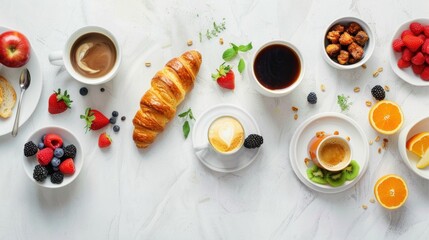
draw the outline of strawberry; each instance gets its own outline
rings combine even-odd
[[[217,69],[217,73],[213,74],[212,73],[212,78],[217,81],[217,82],[220,87],[233,90],[235,88],[235,84],[234,80],[235,78],[234,73],[229,65],[223,65],[226,63],[222,63],[224,64],[220,65],[219,69]]]
[[[426,40],[426,36],[423,34],[421,34],[416,37],[418,37],[424,41]]]
[[[420,65],[414,65],[413,63],[412,68],[412,69],[414,73],[419,75],[420,74],[422,73],[425,67],[425,66],[424,64]]]
[[[75,166],[72,158],[69,158],[65,160],[59,165],[59,169],[61,173],[66,174],[74,174],[75,170]]]
[[[423,43],[423,40],[416,36],[407,35],[402,39],[405,45],[410,51],[415,52],[418,50]]]
[[[49,113],[53,114],[57,114],[61,113],[65,111],[69,108],[71,108],[71,102],[70,97],[67,92],[67,90],[63,93],[65,94],[61,94],[61,89],[58,89],[58,92],[53,91],[55,92],[49,97],[48,104],[48,109]]]
[[[408,30],[403,31],[401,35],[401,36],[402,41],[404,37],[408,35],[414,36],[414,35],[412,31],[407,29]]]
[[[426,80],[424,81],[429,81],[429,66],[426,66],[423,71],[420,75],[421,79]]]
[[[405,48],[402,53],[402,54],[401,58],[405,61],[410,62],[413,55],[411,51],[407,48]]]
[[[423,32],[426,37],[429,38],[429,25],[425,26],[424,27],[424,31]]]
[[[424,31],[424,27],[420,23],[416,22],[412,22],[409,26],[410,30],[412,31],[414,35],[418,35]]]
[[[102,128],[108,125],[109,123],[109,119],[99,111],[94,109],[88,108],[87,108],[85,112],[85,115],[81,115],[80,118],[85,120],[86,122],[86,127],[85,125],[86,131],[91,130],[97,130]]]
[[[395,52],[400,52],[402,51],[402,47],[404,47],[405,46],[402,40],[400,39],[395,39],[392,44],[392,47]]]
[[[407,68],[411,66],[411,62],[409,61],[404,61],[401,57],[398,61],[397,66],[400,68]]]
[[[50,149],[55,150],[57,148],[62,147],[63,143],[63,142],[62,138],[58,135],[54,134],[47,134],[44,139],[44,146],[47,147],[52,148]]]
[[[422,50],[421,48],[422,53],[424,53],[429,54],[429,39],[426,39],[422,46]]]
[[[51,161],[54,155],[53,149],[49,148],[45,148],[43,149],[38,151],[36,157],[40,165],[44,166],[48,165]]]
[[[426,64],[428,64],[429,66],[429,54],[428,55],[427,54],[425,58]]]
[[[106,133],[105,132],[103,133],[99,136],[98,145],[101,148],[105,148],[110,146],[112,142],[112,140],[110,136]]]
[[[425,61],[425,56],[420,52],[418,52],[411,60],[411,62],[415,65],[422,65]]]

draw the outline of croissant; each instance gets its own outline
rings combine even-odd
[[[183,53],[179,58],[174,58],[167,63],[164,68],[156,73],[151,82],[151,87],[143,96],[140,101],[140,108],[137,112],[133,120],[134,129],[133,134],[133,140],[138,148],[147,148],[155,139],[159,133],[163,131],[166,125],[175,115],[177,106],[182,102],[186,94],[192,89],[202,61],[201,55],[198,51],[193,50]]]

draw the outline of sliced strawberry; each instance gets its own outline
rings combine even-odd
[[[404,61],[401,57],[398,61],[397,66],[402,69],[403,68],[407,68],[411,66],[411,62],[409,61]]]
[[[46,148],[39,150],[37,154],[36,153],[36,157],[40,165],[44,166],[48,165],[51,161],[54,155],[53,149],[49,148]]]
[[[392,44],[392,46],[393,50],[397,52],[401,52],[403,47],[405,46],[402,40],[400,39],[395,39]]]
[[[414,36],[413,32],[412,31],[407,29],[408,30],[404,30],[401,35],[401,39],[403,40],[405,36],[409,35]]]
[[[422,73],[425,67],[425,66],[424,64],[420,65],[414,65],[413,63],[412,68],[413,72],[418,75]]]
[[[419,52],[411,59],[412,64],[417,65],[422,65],[425,61],[425,55],[424,57],[423,53]]]
[[[235,87],[235,77],[234,73],[229,65],[223,65],[226,63],[222,63],[224,64],[220,65],[219,69],[217,69],[217,73],[213,74],[212,73],[212,78],[217,81],[217,82],[220,87],[233,90]]]
[[[102,128],[108,125],[109,123],[109,119],[103,114],[99,111],[94,109],[88,108],[87,108],[85,112],[85,115],[81,115],[80,118],[85,120],[86,124],[85,129],[86,127],[86,131],[91,130],[97,130]]]
[[[424,53],[429,54],[429,38],[427,39],[426,39],[422,46],[422,47],[421,51]]]
[[[429,81],[429,66],[426,66],[423,71],[420,75],[421,79],[426,80],[424,81]]]
[[[62,138],[58,135],[54,134],[47,134],[44,139],[44,143],[45,147],[48,147],[54,150],[57,148],[62,147],[63,143],[63,142]]]
[[[417,22],[412,22],[409,26],[410,29],[413,34],[417,36],[418,35],[423,32],[424,28],[423,25]]]
[[[67,89],[62,95],[61,93],[61,89],[58,89],[58,91],[53,93],[49,98],[48,103],[48,112],[52,114],[57,114],[61,113],[65,111],[69,108],[71,108],[71,103],[73,102],[67,92]]]
[[[100,134],[98,142],[99,147],[101,148],[105,148],[110,146],[112,142],[112,140],[110,136],[106,133],[105,132],[101,134]]]
[[[405,48],[402,53],[402,54],[401,58],[405,61],[410,62],[413,55],[413,53],[407,48]]]
[[[424,27],[424,31],[423,32],[426,37],[429,38],[429,25],[425,26]]]
[[[420,46],[423,44],[423,40],[420,38],[416,36],[406,35],[408,36],[404,36],[404,38],[402,39],[405,45],[411,52],[415,52],[419,50]]]
[[[61,173],[66,174],[70,174],[70,175],[75,173],[75,166],[72,158],[69,158],[65,160],[59,165],[59,169]]]

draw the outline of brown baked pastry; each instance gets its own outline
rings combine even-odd
[[[348,28],[347,27],[347,32],[352,35],[356,35],[358,32],[362,30],[361,26],[357,23],[355,22],[351,22]]]
[[[151,87],[143,96],[140,101],[140,108],[137,112],[133,120],[134,129],[133,136],[133,140],[138,148],[146,148],[153,142],[159,133],[163,131],[167,123],[175,116],[176,108],[182,101],[187,93],[192,89],[202,61],[201,55],[198,51],[192,50],[186,52],[179,57],[169,61],[162,70],[158,71],[151,81]]]
[[[334,57],[338,55],[341,49],[341,48],[340,44],[330,44],[326,47],[326,51],[327,53],[330,57]]]
[[[353,42],[353,38],[349,33],[345,32],[340,36],[339,41],[341,45],[346,45],[344,46],[351,44]]]
[[[365,45],[369,38],[365,31],[359,31],[354,38],[355,42],[362,46],[364,46]]]
[[[349,52],[345,51],[346,50],[341,50],[340,53],[337,58],[338,62],[342,65],[344,65],[348,63],[349,59]]]
[[[334,25],[331,29],[331,31],[339,31],[337,32],[341,33],[345,31],[345,29],[344,25],[338,24]]]
[[[351,54],[354,59],[359,60],[363,57],[364,51],[362,47],[357,44],[353,42],[353,43],[348,46],[348,50],[350,54]]]
[[[330,43],[338,43],[339,41],[340,36],[340,32],[336,31],[331,31],[327,34],[326,38],[332,42]]]

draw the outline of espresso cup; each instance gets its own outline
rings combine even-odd
[[[281,40],[274,40],[266,43],[259,47],[259,49],[253,54],[250,70],[250,74],[254,88],[260,93],[269,97],[279,97],[284,96],[292,92],[301,82],[303,78],[305,70],[305,67],[302,55],[296,47],[291,43]]]
[[[205,145],[195,147],[195,150],[198,151],[205,149],[212,149],[216,152],[223,155],[230,155],[235,153],[240,150],[244,143],[245,137],[245,133],[244,128],[240,121],[236,117],[225,115],[227,116],[221,116],[215,119],[211,122],[207,133],[208,143],[204,144]]]
[[[85,84],[94,85],[101,84],[109,81],[117,75],[121,62],[121,49],[114,35],[109,31],[101,27],[95,26],[86,26],[75,31],[68,39],[62,51],[56,51],[49,54],[49,60],[51,64],[59,66],[64,66],[68,73],[76,80]]]
[[[340,171],[347,167],[350,163],[352,159],[352,150],[348,140],[338,135],[326,135],[322,140],[315,143],[318,144],[315,152],[310,152],[310,156],[313,156],[312,161],[317,165],[329,171]],[[309,151],[314,151],[313,149]]]

